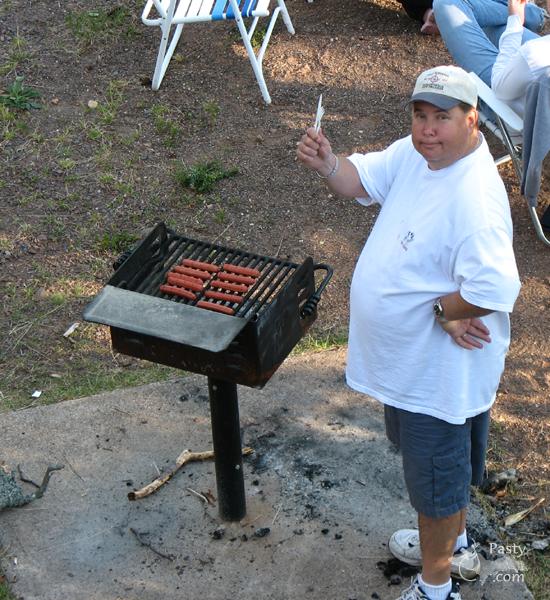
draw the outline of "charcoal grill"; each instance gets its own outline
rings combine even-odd
[[[318,301],[332,274],[332,269],[326,264],[314,264],[310,256],[301,264],[255,254],[181,236],[166,227],[164,223],[158,223],[144,239],[115,263],[115,272],[106,285],[84,311],[84,320],[110,326],[112,348],[117,352],[207,376],[220,518],[229,521],[241,520],[246,513],[241,447],[237,384],[258,388],[263,387],[316,319]],[[189,260],[199,261],[220,269],[223,265],[254,270],[257,274],[254,281],[237,303],[208,298],[207,294],[213,287],[213,278],[206,280],[200,292],[196,292],[192,300],[162,293],[160,287],[175,267]],[[230,311],[231,315],[199,307],[205,299]],[[324,276],[316,290],[315,271],[324,271]]]

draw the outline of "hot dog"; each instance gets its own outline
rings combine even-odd
[[[231,282],[251,285],[255,283],[256,279],[252,277],[241,275],[220,271],[217,275],[218,278],[227,281]]]
[[[198,291],[202,291],[203,287],[203,282],[200,280],[194,279],[181,275],[168,273],[167,278],[167,283],[171,285],[184,287],[190,290]]]
[[[202,280],[208,280],[212,276],[211,272],[194,269],[187,267],[178,266],[174,266],[172,270],[178,273],[192,277],[198,278]]]
[[[245,285],[233,283],[223,281],[216,279],[211,282],[211,287],[215,287],[213,288],[228,290],[239,293],[245,293],[248,291],[249,287]]]
[[[165,294],[169,294],[174,295],[190,300],[195,300],[196,298],[195,294],[187,290],[182,288],[169,285],[160,285],[160,291]]]
[[[213,291],[208,290],[204,293],[205,297],[223,301],[226,301],[234,303],[242,303],[243,298],[240,296]]]
[[[231,315],[233,315],[235,311],[231,308],[223,305],[217,304],[210,302],[200,300],[202,301],[197,302],[196,306],[202,308],[220,312]]]
[[[185,266],[193,268],[200,269],[214,273],[219,271],[220,267],[216,265],[209,263],[188,259],[184,259],[181,264]]]
[[[224,270],[229,272],[253,277],[257,277],[261,274],[259,270],[252,268],[235,265],[228,263],[224,263],[223,268]]]

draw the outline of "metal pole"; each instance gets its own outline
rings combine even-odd
[[[245,517],[246,511],[239,415],[237,385],[226,381],[208,377],[208,381],[215,466],[220,518],[226,521],[238,521]]]

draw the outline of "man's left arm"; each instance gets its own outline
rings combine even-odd
[[[446,331],[459,346],[470,350],[483,348],[482,342],[491,343],[490,333],[488,329],[480,318],[489,314],[493,311],[482,308],[472,304],[463,299],[458,291],[437,299],[434,305],[435,318],[444,331]]]

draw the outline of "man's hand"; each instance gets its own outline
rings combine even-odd
[[[483,348],[483,344],[479,340],[489,343],[491,342],[490,333],[488,329],[480,319],[475,317],[473,318],[456,320],[443,322],[437,321],[443,330],[451,336],[455,343],[465,349],[470,350]]]
[[[325,176],[331,172],[335,164],[336,158],[332,152],[330,143],[323,133],[321,128],[317,133],[313,127],[309,127],[297,145],[297,158],[307,167],[317,171],[320,175]]]
[[[515,15],[519,16],[521,22],[523,25],[525,18],[525,10],[526,0],[508,0],[508,11],[509,15]],[[550,0],[547,1],[550,2]]]
[[[429,35],[439,35],[439,30],[435,18],[434,11],[431,9],[427,9],[423,16],[423,24],[420,30],[422,34]]]

